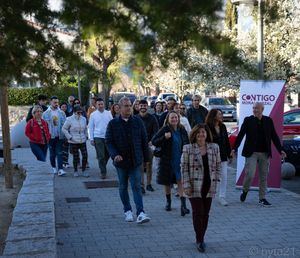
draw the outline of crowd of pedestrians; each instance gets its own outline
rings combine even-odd
[[[125,221],[130,222],[134,221],[134,217],[128,191],[128,184],[130,184],[136,209],[136,222],[140,224],[150,221],[150,217],[145,213],[143,202],[143,193],[155,191],[152,184],[152,176],[154,171],[158,185],[163,185],[166,199],[165,210],[170,212],[172,208],[171,189],[176,188],[181,204],[180,215],[184,216],[191,213],[186,204],[186,197],[191,202],[193,223],[198,251],[204,253],[206,246],[204,240],[207,227],[212,200],[217,194],[220,205],[228,206],[226,198],[227,178],[227,168],[242,141],[246,137],[242,155],[246,157],[245,174],[242,193],[240,197],[241,202],[245,201],[254,176],[257,163],[259,168],[259,203],[265,206],[271,205],[265,198],[269,160],[271,156],[271,140],[284,158],[286,156],[274,127],[272,119],[262,115],[264,107],[262,103],[254,103],[253,108],[253,115],[245,118],[233,149],[231,150],[226,127],[223,122],[222,111],[218,109],[208,110],[200,104],[201,96],[195,94],[192,99],[192,105],[189,109],[183,104],[178,104],[174,98],[169,98],[167,102],[157,101],[154,106],[154,111],[150,109],[146,100],[137,100],[133,103],[126,97],[121,98],[119,102],[111,106],[110,110],[105,109],[104,99],[93,97],[88,108],[84,108],[79,99],[69,95],[68,101],[60,104],[58,98],[54,96],[50,98],[50,106],[46,107],[47,97],[40,95],[35,106],[29,110],[25,132],[30,142],[31,150],[38,160],[46,162],[48,147],[50,154],[50,162],[53,173],[63,177],[66,173],[63,169],[69,167],[69,154],[72,153],[73,161],[74,177],[82,176],[89,177],[87,170],[88,166],[87,139],[95,148],[99,169],[99,175],[102,180],[107,178],[107,163],[110,157],[116,167],[119,183],[119,193],[123,206]]]

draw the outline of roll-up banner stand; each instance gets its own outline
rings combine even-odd
[[[264,108],[263,115],[270,116],[273,120],[276,132],[282,141],[283,125],[283,112],[285,88],[284,89],[285,81],[258,81],[244,80],[241,81],[239,102],[240,106],[239,113],[239,131],[240,129],[245,117],[252,115],[252,107],[255,102],[260,102],[264,103]],[[280,190],[281,180],[281,156],[278,152],[273,143],[272,144],[272,156],[270,163],[268,178],[268,190]],[[244,144],[245,136],[242,142],[238,149],[237,160],[237,165],[236,184],[237,188],[241,188],[243,186],[245,158],[241,155]],[[258,189],[258,170],[257,170],[250,189]]]

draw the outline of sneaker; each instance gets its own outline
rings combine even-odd
[[[57,174],[57,169],[54,167],[52,167],[52,172],[53,174]]]
[[[70,165],[68,164],[63,164],[63,167],[66,168],[70,168]]]
[[[82,173],[82,176],[87,178],[88,176],[89,178],[89,173],[85,171]]]
[[[136,222],[138,223],[136,224],[141,224],[146,223],[150,221],[150,217],[149,217],[143,212],[141,212],[138,216]]]
[[[150,184],[146,186],[146,190],[152,192],[156,191],[154,190],[151,184]]]
[[[106,175],[105,174],[101,174],[101,179],[104,179],[102,180],[106,179]]]
[[[240,196],[240,201],[243,202],[246,200],[247,194],[248,192],[243,191],[241,195]]]
[[[206,252],[205,251],[206,246],[204,242],[201,242],[196,244],[197,246],[197,250],[202,253]]]
[[[133,222],[134,221],[133,214],[131,210],[128,211],[124,213],[125,217],[125,221],[128,222]]]
[[[265,206],[266,207],[270,207],[271,206],[271,202],[270,204],[266,199],[261,199],[260,201],[259,199],[259,204]]]
[[[219,203],[223,206],[228,206],[228,202],[226,201],[224,197],[219,197]]]
[[[79,176],[78,172],[74,172],[74,177],[79,177]]]
[[[62,176],[66,175],[66,173],[63,169],[59,169],[58,172],[58,176]]]
[[[145,194],[146,192],[144,187],[141,187],[141,190],[142,194]]]

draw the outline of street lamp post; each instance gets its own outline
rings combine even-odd
[[[258,12],[257,31],[257,55],[258,69],[258,73],[259,79],[263,80],[264,78],[264,44],[263,25],[263,10],[262,6],[263,4],[263,0],[231,0],[232,3],[238,5],[253,5],[257,3],[258,8]]]

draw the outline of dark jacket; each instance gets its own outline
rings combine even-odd
[[[115,163],[113,164],[117,167],[123,168],[127,168],[128,161],[124,157],[128,156],[128,152],[129,146],[127,144],[128,140],[128,136],[125,131],[123,127],[124,125],[121,116],[110,121],[107,127],[106,133],[105,140],[110,157],[114,160],[117,155],[121,155],[123,157],[123,161]],[[133,149],[133,168],[140,166],[144,162],[148,161],[148,143],[146,131],[143,123],[141,119],[135,116],[130,116],[128,121],[129,123],[125,126],[130,126],[129,131],[131,132],[131,136],[132,142],[130,142]]]
[[[157,175],[157,183],[163,185],[170,185],[177,182],[174,174],[171,169],[172,149],[172,137],[168,139],[165,138],[165,133],[169,132],[173,132],[169,126],[163,126],[152,139],[152,144],[157,147],[161,148],[162,155],[160,158],[159,167]],[[182,146],[189,143],[188,135],[184,127],[180,127],[180,131],[182,142]]]
[[[34,107],[31,107],[28,112],[26,119],[26,123],[27,122],[31,119],[33,118],[32,112],[33,108]],[[35,104],[42,107],[44,113],[48,108],[48,107],[44,105]]]
[[[217,134],[217,133],[214,127],[209,127],[211,131],[213,138],[213,143],[214,143],[218,144],[220,151],[221,162],[226,161],[230,158],[231,149],[228,137],[228,135],[226,127],[224,124],[221,124],[220,129],[220,134]]]
[[[236,151],[241,143],[244,136],[246,135],[246,138],[242,153],[242,156],[249,157],[254,153],[257,142],[257,124],[256,119],[253,115],[245,118],[240,131],[235,142],[234,150]],[[271,146],[271,139],[279,153],[283,150],[280,140],[278,136],[274,127],[273,120],[267,116],[262,116],[262,122],[265,135],[265,142],[267,150],[268,156],[272,157]]]
[[[143,122],[146,129],[148,141],[150,141],[152,138],[157,132],[159,128],[158,122],[157,122],[156,118],[152,115],[147,113],[144,117],[140,116],[139,114],[137,115]]]
[[[189,108],[187,111],[187,117],[189,121],[191,128],[192,128],[196,125],[200,123],[204,123],[207,115],[208,114],[208,110],[204,107],[200,105],[199,109],[195,109],[194,107]]]

